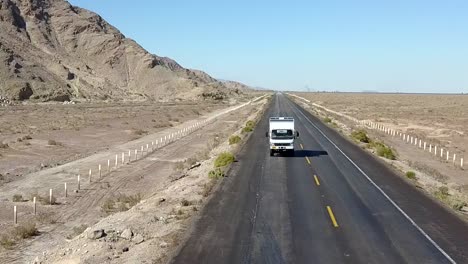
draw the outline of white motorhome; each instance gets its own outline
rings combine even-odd
[[[295,130],[294,123],[294,118],[290,117],[270,117],[269,122],[269,130],[265,136],[269,138],[270,156],[273,156],[275,152],[284,152],[290,155],[294,155],[294,141],[296,137],[299,137],[299,133]]]

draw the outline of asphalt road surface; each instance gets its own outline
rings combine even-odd
[[[468,263],[468,225],[442,206],[405,181],[381,161],[347,140],[282,94],[273,96],[271,105],[257,126],[222,185],[210,200],[197,220],[190,236],[173,259],[172,263],[417,263]],[[269,116],[293,116],[301,137],[295,143],[295,157],[270,156],[265,133],[268,129]]]

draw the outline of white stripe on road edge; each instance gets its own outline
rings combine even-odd
[[[432,245],[441,253],[452,263],[456,263],[433,239],[420,227],[416,223],[413,219],[390,198],[371,178],[351,159],[334,143],[331,139],[326,136],[324,132],[320,129],[299,109],[299,113],[316,129],[342,154],[345,158],[361,172],[367,179],[393,206],[413,225]]]

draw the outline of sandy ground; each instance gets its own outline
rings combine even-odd
[[[192,120],[124,144],[115,145],[88,157],[59,166],[26,175],[1,187],[0,223],[5,228],[11,225],[11,208],[13,204],[17,205],[20,212],[18,216],[20,224],[25,221],[37,221],[41,235],[32,239],[26,240],[12,250],[1,250],[0,257],[2,263],[23,263],[41,257],[43,263],[94,263],[98,262],[115,263],[163,263],[168,255],[178,244],[189,221],[189,216],[196,214],[213,185],[207,176],[208,171],[212,169],[212,159],[218,152],[235,148],[225,143],[229,135],[240,129],[245,121],[256,116],[265,104],[267,100],[261,100],[215,119],[204,127],[166,146],[161,148],[141,159],[114,169],[100,180],[94,178],[92,184],[84,177],[80,192],[73,192],[77,189],[75,176],[79,173],[86,176],[90,164],[105,164],[110,154],[137,148],[147,142],[161,137],[178,129],[193,125],[197,120]],[[12,194],[21,193],[26,198],[37,192],[40,196],[47,196],[49,188],[54,188],[57,205],[38,205],[39,216],[34,217],[32,213],[31,202],[10,202]],[[109,209],[109,201],[118,202],[125,195],[138,195],[142,201],[128,211],[120,212],[117,205]],[[105,230],[107,237],[97,240],[89,239],[88,234],[101,228]],[[200,160],[199,167],[188,170],[188,164]],[[63,187],[64,182],[68,182],[69,194],[65,199]],[[202,117],[209,118],[225,110],[219,110]],[[126,253],[129,247],[131,253]],[[79,234],[89,227],[84,233]]]
[[[143,102],[139,104],[134,103],[84,104],[69,105],[55,104],[29,105],[18,105],[0,108],[0,143],[8,144],[8,147],[0,147],[0,184],[19,179],[26,174],[81,158],[125,142],[175,126],[182,123],[226,106],[219,104],[152,104]]]
[[[368,120],[378,122],[382,124],[419,137],[427,139],[431,143],[443,146],[446,149],[451,149],[462,155],[468,153],[468,95],[446,95],[424,94],[370,94],[348,93],[294,93],[315,103],[362,120]]]
[[[468,96],[462,95],[414,95],[388,94],[307,93],[294,93],[311,101],[309,103],[293,97],[293,99],[314,114],[323,118],[328,117],[332,119],[330,125],[349,137],[351,132],[364,128],[371,139],[381,141],[396,150],[397,160],[392,161],[383,159],[402,173],[402,177],[408,171],[415,171],[417,179],[412,182],[418,187],[424,189],[446,205],[451,206],[468,203],[468,171],[456,166],[450,161],[443,159],[406,142],[400,138],[392,136],[380,131],[366,128],[353,121],[312,105],[315,103],[337,112],[362,120],[369,120],[382,123],[408,133],[414,134],[421,138],[427,138],[429,142],[438,143],[445,147],[454,149],[460,153],[464,153],[468,146],[468,140],[465,135],[468,131]],[[440,187],[447,187],[450,195],[441,200],[438,194]],[[412,115],[413,112],[421,112],[426,114],[418,115]]]

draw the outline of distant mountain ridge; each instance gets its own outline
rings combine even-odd
[[[0,0],[0,95],[15,100],[23,100],[32,99],[44,101],[53,100],[89,99],[94,100],[112,99],[119,100],[152,99],[160,101],[177,100],[220,99],[241,94],[241,89],[230,87],[201,71],[186,69],[172,59],[151,54],[131,39],[127,38],[115,28],[93,12],[74,6],[63,0]]]

